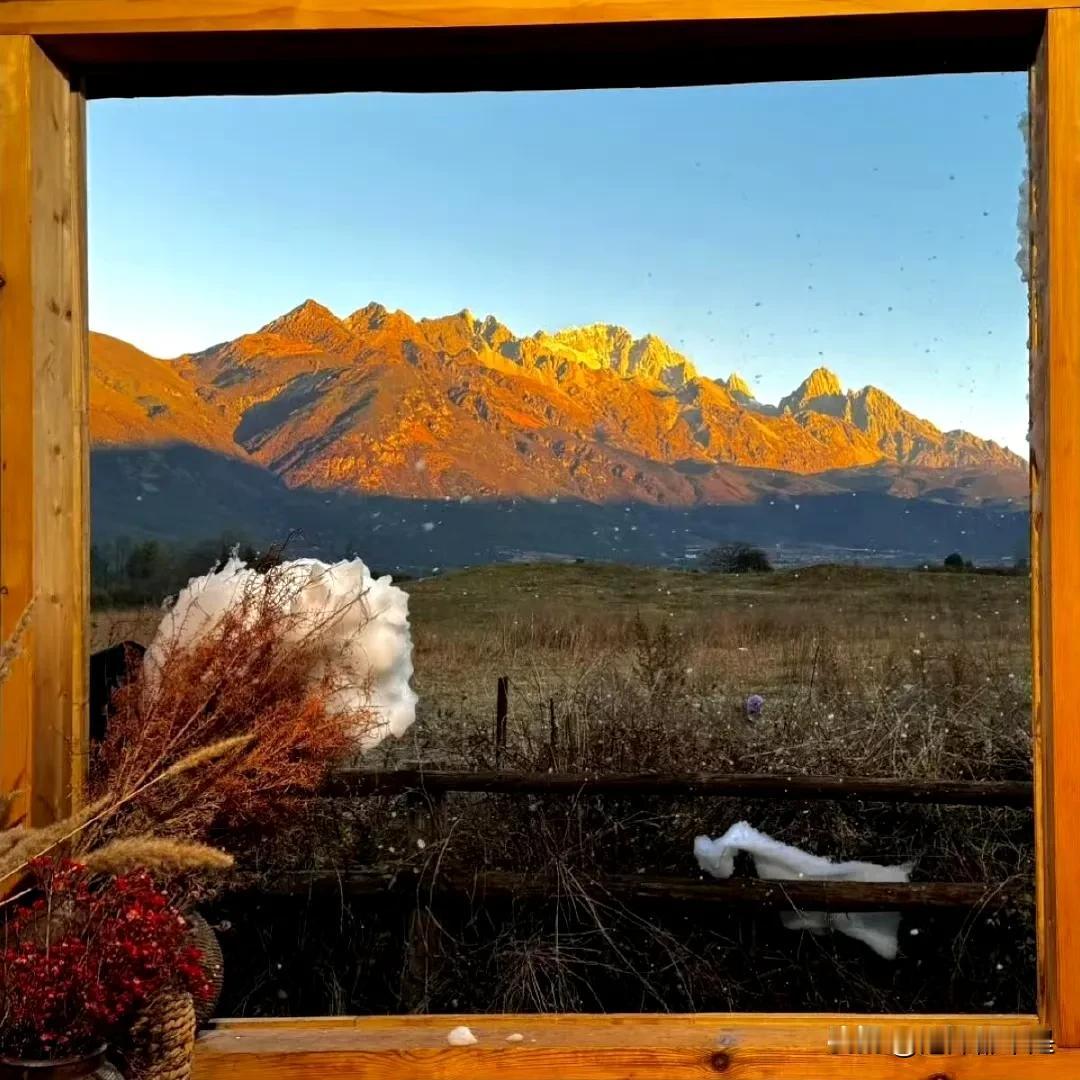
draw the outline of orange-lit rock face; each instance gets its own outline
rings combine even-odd
[[[244,454],[231,437],[236,418],[221,411],[225,404],[211,404],[199,396],[198,382],[188,377],[185,363],[159,360],[151,357],[125,342],[103,334],[91,334],[91,374],[90,385],[91,433],[94,446],[149,445],[188,442],[228,454]]]
[[[689,360],[655,336],[635,339],[625,329],[601,324],[520,338],[492,317],[480,321],[467,312],[428,321],[371,304],[342,319],[310,300],[256,332],[176,361],[158,361],[115,339],[93,335],[91,433],[96,445],[146,445],[181,441],[256,460],[291,484],[419,497],[508,495],[637,501],[680,505],[750,501],[771,488],[770,470],[805,477],[805,491],[851,487],[847,470],[896,470],[894,488],[926,491],[932,470],[965,470],[968,482],[1021,495],[1027,483],[1023,461],[997,445],[961,431],[941,432],[874,387],[845,392],[832,372],[820,367],[777,406],[759,404],[739,375],[717,381],[699,375]]]

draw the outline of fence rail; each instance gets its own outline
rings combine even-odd
[[[674,876],[634,875],[577,876],[574,888],[549,876],[499,870],[426,876],[412,869],[357,868],[337,873],[303,873],[274,880],[272,890],[287,893],[328,890],[354,896],[422,891],[427,895],[491,900],[545,898],[585,891],[623,901],[714,904],[743,908],[854,911],[1000,907],[1031,902],[1031,885],[1026,882],[986,883],[927,882],[881,883],[737,879],[706,881]],[[536,773],[502,770],[468,771],[414,768],[385,771],[351,769],[336,771],[324,793],[335,797],[422,796],[413,802],[413,815],[428,813],[437,834],[446,796],[453,792],[516,795],[582,796],[732,796],[752,798],[994,806],[1031,810],[1034,786],[1027,781],[913,781],[900,778],[711,773]]]
[[[276,875],[269,884],[255,875],[238,875],[234,883],[281,895],[324,893],[354,897],[386,895],[455,897],[471,900],[535,899],[545,902],[580,897],[666,904],[711,904],[743,909],[842,911],[918,910],[1009,907],[1031,902],[1031,885],[1021,882],[998,884],[968,883],[878,883],[813,881],[809,880],[769,881],[753,878],[700,881],[675,876],[611,875],[595,878],[580,874],[571,881],[550,876],[495,870],[471,874],[449,873],[430,876],[418,870],[369,868],[334,872],[318,871]]]
[[[356,797],[422,792],[437,795],[456,792],[577,796],[582,794],[620,796],[644,795],[721,796],[799,800],[858,800],[896,803],[1001,806],[1030,810],[1033,804],[1033,785],[1026,781],[967,781],[937,780],[913,781],[899,778],[710,773],[536,773],[503,771],[463,771],[411,769],[387,771],[348,769],[336,772],[325,789],[326,795]]]

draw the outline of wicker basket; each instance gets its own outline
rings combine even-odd
[[[164,992],[149,1003],[132,1026],[125,1073],[129,1080],[189,1080],[195,1039],[198,1027],[208,1021],[215,1012],[222,988],[224,967],[222,952],[215,931],[198,912],[188,912],[187,917],[193,942],[202,952],[205,971],[212,992],[208,997],[197,1002],[190,993],[174,990]]]
[[[131,1029],[131,1046],[127,1056],[125,1074],[129,1080],[189,1080],[197,1026],[195,1004],[191,993],[168,989],[151,1000],[136,1020]]]
[[[196,1013],[198,1026],[204,1026],[214,1015],[220,1000],[224,979],[224,961],[222,951],[216,933],[204,917],[193,910],[186,917],[189,924],[192,940],[202,953],[204,970],[211,989],[209,996],[196,1002]]]

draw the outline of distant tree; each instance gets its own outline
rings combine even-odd
[[[161,545],[156,540],[150,540],[139,544],[133,548],[127,560],[126,571],[128,577],[136,581],[148,581],[159,576],[164,568],[165,558]]]
[[[204,540],[177,552],[175,580],[179,588],[193,577],[205,575],[218,567],[228,556],[228,552],[223,550],[223,546],[218,540]]]
[[[127,571],[127,562],[134,545],[130,537],[123,535],[116,538],[113,545],[111,572],[114,577],[123,577]]]
[[[944,559],[944,567],[951,570],[963,570],[965,566],[965,561],[962,555],[957,552],[953,552]]]
[[[714,548],[705,553],[703,560],[705,567],[710,570],[723,573],[744,573],[769,572],[774,569],[765,551],[744,541],[734,541]]]
[[[108,557],[97,544],[93,544],[90,549],[90,569],[92,586],[101,587],[107,586],[111,577],[111,572]]]

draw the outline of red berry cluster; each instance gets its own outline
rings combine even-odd
[[[4,1056],[48,1059],[87,1052],[117,1036],[145,1002],[166,987],[177,987],[203,997],[211,993],[199,949],[191,944],[186,920],[144,870],[103,879],[94,876],[76,862],[43,858],[31,864],[35,885],[32,897],[17,906],[3,925],[0,958],[0,1051]]]

